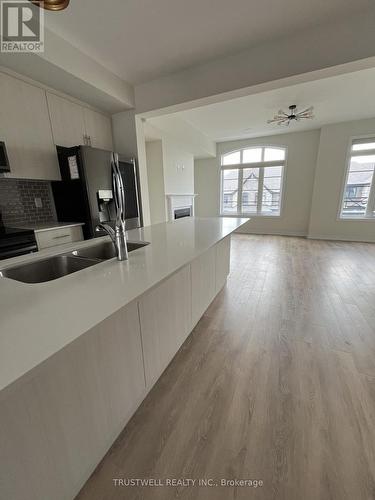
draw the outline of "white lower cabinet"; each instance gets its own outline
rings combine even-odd
[[[145,394],[145,383],[137,302],[132,302],[99,324],[37,368],[33,376],[25,381],[19,381],[4,398],[0,398],[0,498],[12,500],[65,500],[74,498],[139,405]]]
[[[192,327],[194,327],[197,323],[216,295],[215,290],[215,277],[216,255],[216,247],[213,247],[197,258],[191,263],[192,302]]]
[[[188,335],[191,330],[191,292],[190,265],[183,268],[142,296],[139,302],[139,308],[146,379],[147,387],[151,387],[164,370]]]
[[[229,271],[230,237],[229,236],[131,303],[119,310],[30,372],[24,380],[20,380],[0,394],[0,498],[16,500],[64,500],[74,498],[153,385],[163,372],[193,328],[194,324],[224,284]]]
[[[215,285],[215,295],[222,289],[226,282],[228,275],[230,271],[230,254],[231,236],[229,235],[215,245],[216,252],[215,261],[216,272]]]
[[[151,388],[172,359],[181,345],[194,327],[217,294],[225,284],[230,267],[230,235],[201,255],[192,261],[190,265],[183,268],[142,296],[139,300],[139,309],[141,328],[146,381],[147,387]]]

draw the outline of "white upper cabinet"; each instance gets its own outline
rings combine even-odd
[[[110,117],[47,91],[38,86],[26,82],[16,77],[0,72],[0,140],[5,142],[8,154],[11,172],[6,176],[17,178],[55,180],[61,179],[55,145],[70,147],[80,145],[87,145],[102,149],[113,150],[112,131],[112,126]]]
[[[57,95],[47,92],[47,97],[49,110],[54,142],[56,145],[69,147],[86,144],[86,136],[84,116],[84,109],[83,107]]]
[[[111,118],[107,116],[95,111],[88,108],[84,108],[84,118],[86,133],[88,137],[88,144],[93,147],[108,150],[113,150],[112,129]]]
[[[47,96],[54,142],[57,145],[69,147],[79,145],[87,145],[102,149],[113,150],[111,118],[101,113],[75,103],[69,100],[51,93],[47,92]]]
[[[22,178],[56,180],[60,179],[60,175],[55,147],[53,141],[45,92],[46,91],[0,72],[0,139],[5,142],[8,153],[11,171],[8,175],[15,178]]]

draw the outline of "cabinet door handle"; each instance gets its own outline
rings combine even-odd
[[[84,136],[83,134],[84,145],[91,146],[92,146],[91,140],[91,136],[90,136],[86,134]]]
[[[55,236],[51,239],[58,239],[65,238],[70,236],[70,234],[65,234],[63,235]]]

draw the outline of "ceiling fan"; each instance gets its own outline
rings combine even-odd
[[[297,111],[297,105],[289,105],[289,113],[282,110],[279,110],[277,114],[272,118],[274,119],[267,120],[267,124],[276,123],[279,125],[284,125],[288,126],[293,121],[299,121],[302,119],[313,119],[314,117],[313,110],[313,106],[308,107],[302,111]]]
[[[69,4],[70,0],[46,0],[42,1],[34,0],[30,0],[33,4],[43,8],[46,10],[55,11],[59,11],[65,9]]]

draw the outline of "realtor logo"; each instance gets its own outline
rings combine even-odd
[[[44,52],[44,10],[32,4],[27,0],[1,0],[1,35],[0,39],[1,47],[1,52],[25,53],[26,52]]]

